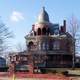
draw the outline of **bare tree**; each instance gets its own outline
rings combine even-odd
[[[77,39],[76,41],[76,35],[78,31],[79,27],[79,25],[78,21],[76,17],[72,16],[69,22],[69,31],[74,39],[73,40],[73,66],[72,67],[74,70],[75,66],[75,61],[76,49],[76,45],[77,47],[76,43]]]
[[[16,46],[16,48],[18,52],[22,52],[26,50],[26,48],[25,44],[18,43]]]
[[[9,47],[7,43],[9,38],[13,37],[12,32],[10,32],[8,27],[0,20],[0,54],[4,52],[4,50],[5,52],[7,48],[8,50],[8,46]]]

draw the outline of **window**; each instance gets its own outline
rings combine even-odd
[[[41,50],[41,43],[39,41],[39,50]]]
[[[34,30],[34,36],[36,36],[36,32]]]
[[[45,50],[45,43],[43,43],[43,50]]]
[[[59,41],[54,41],[53,43],[53,47],[54,51],[56,48],[57,50],[60,49],[60,45]]]
[[[41,50],[46,50],[46,44],[47,43],[43,42],[41,44]]]
[[[41,30],[42,29],[38,28],[38,35],[41,35]]]
[[[42,35],[46,35],[46,28],[43,28],[42,31]]]
[[[53,40],[50,40],[49,43],[49,50],[53,50]]]
[[[49,50],[49,43],[46,43],[46,50]]]
[[[34,44],[31,40],[28,44],[28,49],[31,50],[34,48]]]
[[[27,57],[23,57],[23,61],[27,61]]]

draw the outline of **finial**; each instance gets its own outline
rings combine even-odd
[[[43,5],[42,9],[45,10],[45,7]]]

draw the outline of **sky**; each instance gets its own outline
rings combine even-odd
[[[1,19],[6,25],[14,34],[14,38],[13,39],[12,38],[10,42],[12,46],[12,49],[15,50],[17,44],[25,45],[25,38],[24,38],[28,33],[31,29],[32,26],[37,20],[38,15],[44,5],[45,7],[45,8],[49,15],[50,19],[51,22],[54,23],[58,23],[62,24],[63,20],[66,19],[66,20],[70,18],[72,15],[73,13],[80,21],[80,0],[0,0],[0,13]]]

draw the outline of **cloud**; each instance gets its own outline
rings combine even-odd
[[[24,20],[23,14],[22,13],[17,11],[13,11],[10,17],[10,20],[14,22],[18,22],[22,20]]]

